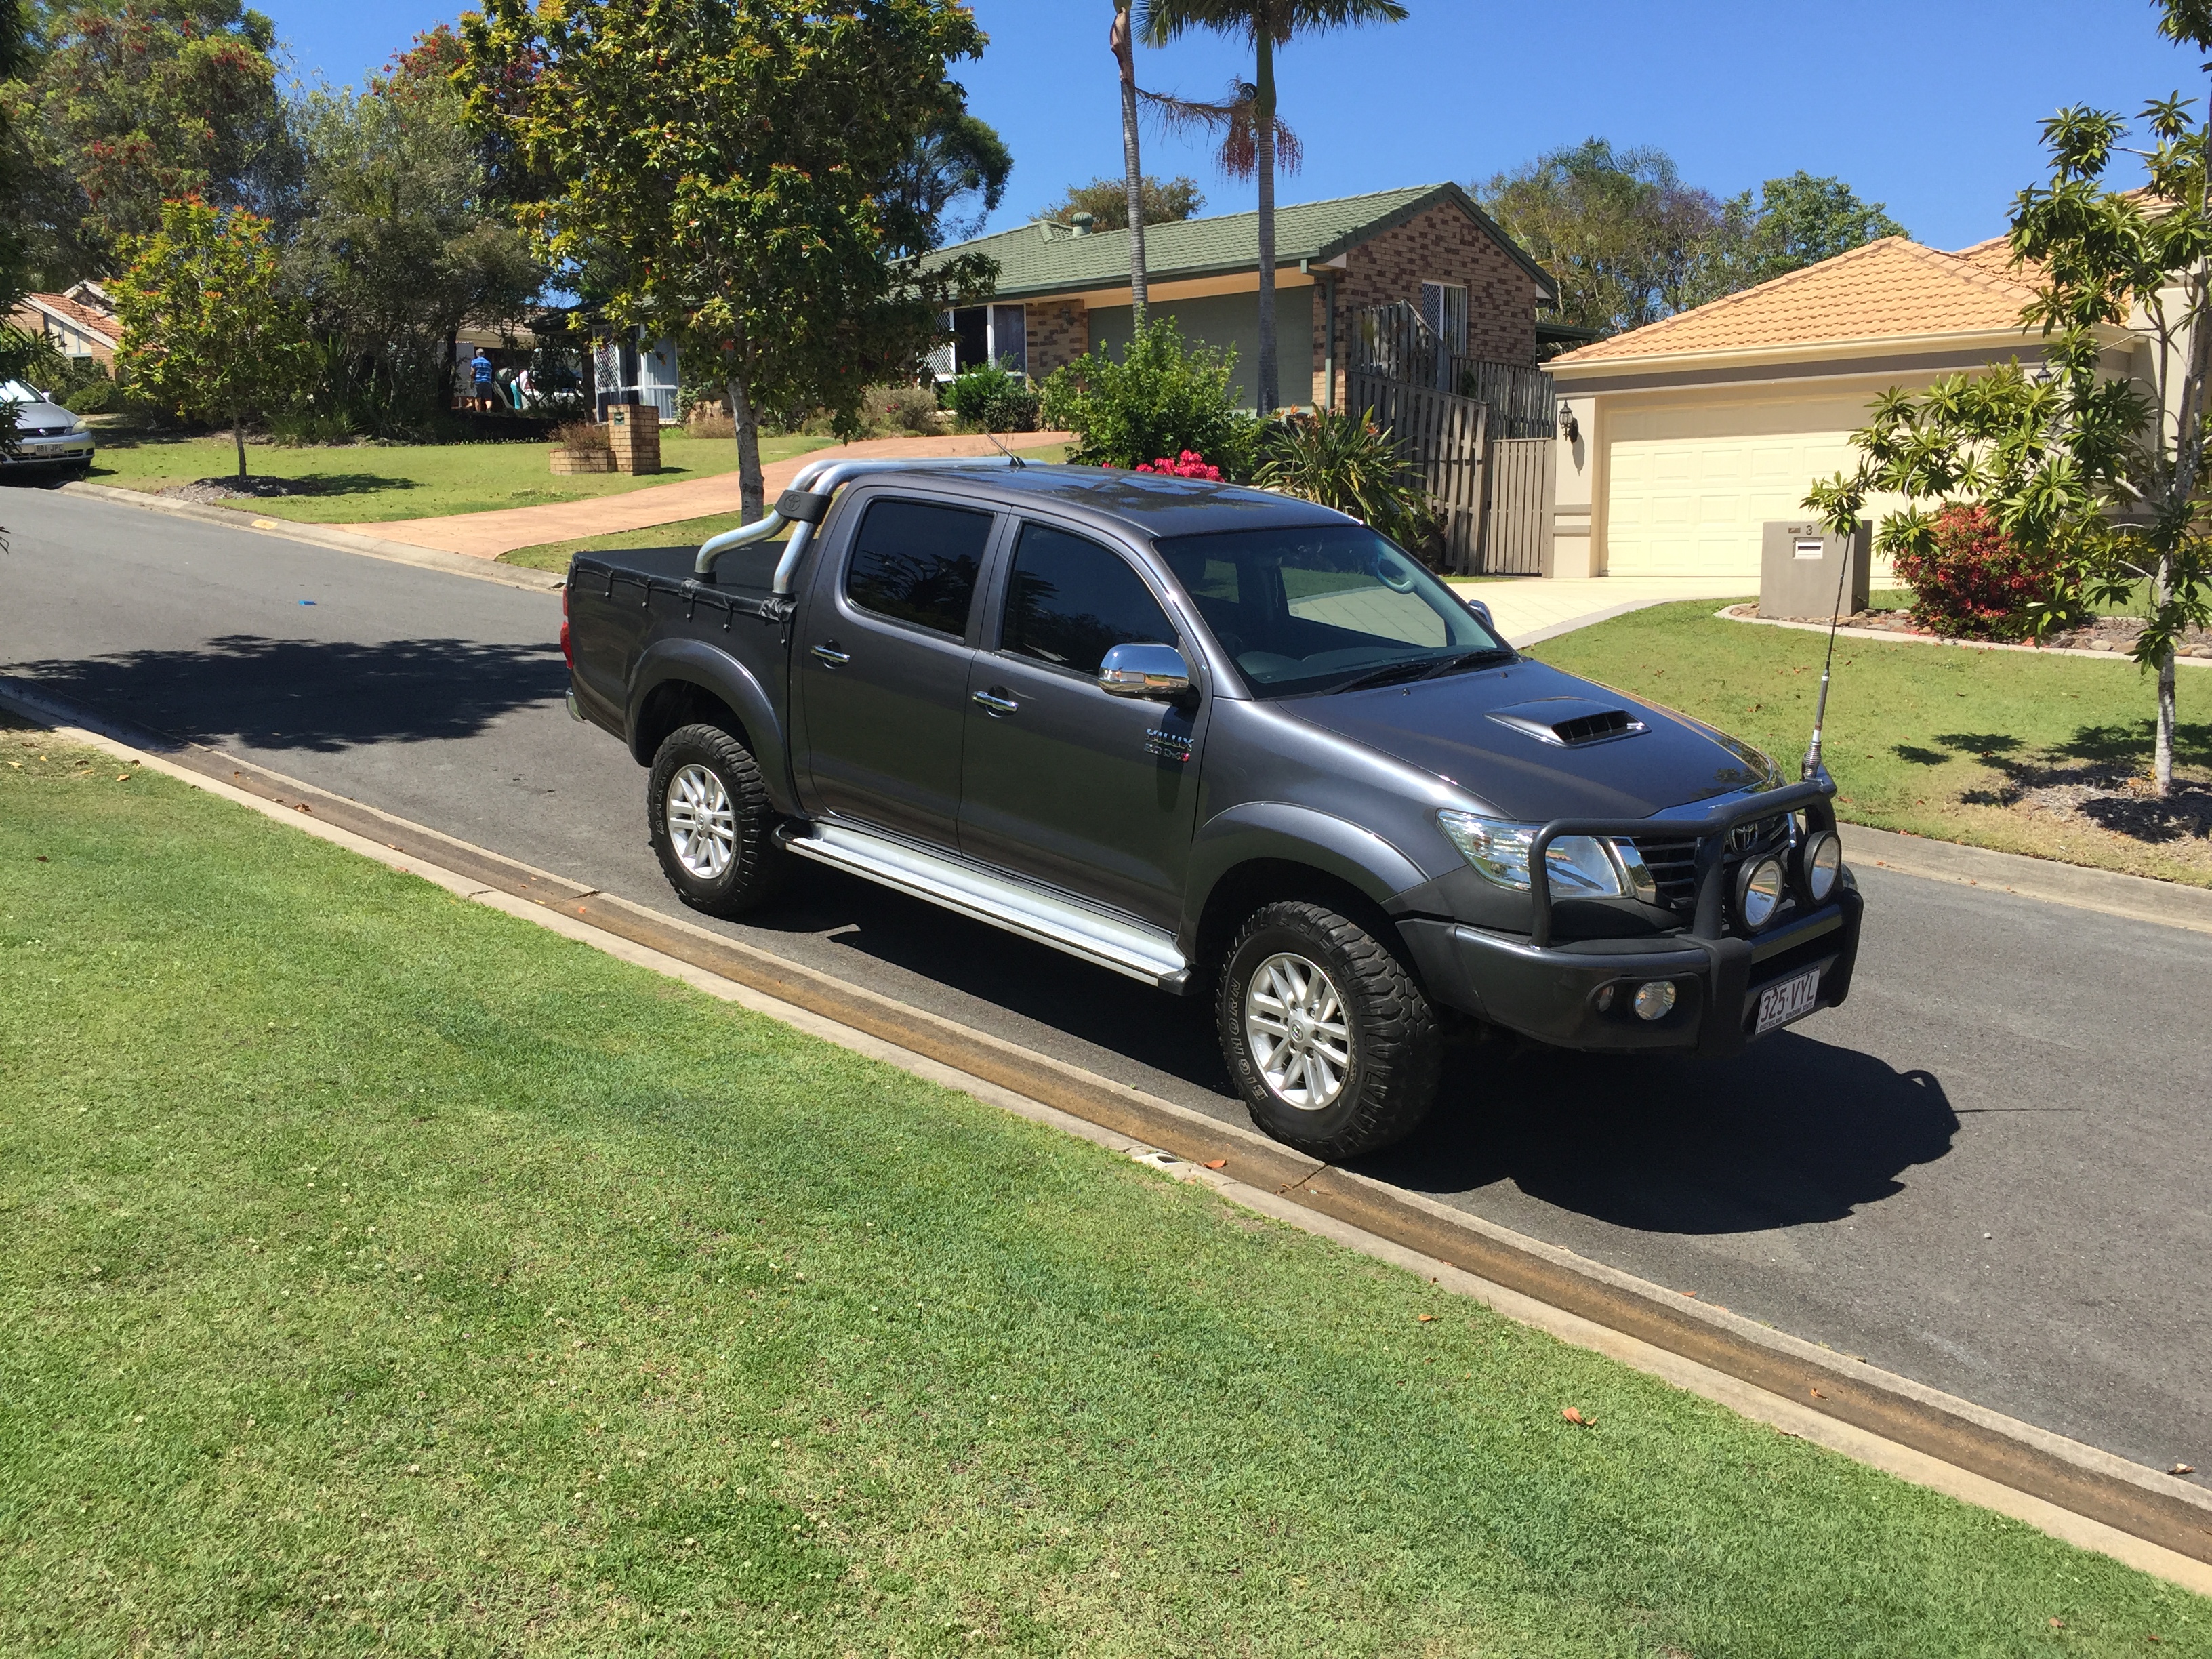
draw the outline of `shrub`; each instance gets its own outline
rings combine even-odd
[[[865,400],[864,416],[870,429],[890,434],[905,434],[925,435],[937,432],[938,397],[933,388],[915,386],[871,387]],[[1030,426],[1005,428],[1013,430],[1035,430],[1035,396],[1030,393]]]
[[[112,380],[103,377],[88,380],[63,396],[63,405],[79,416],[106,412],[118,403],[117,389]]]
[[[685,415],[684,430],[691,437],[711,440],[732,440],[735,435],[735,422],[726,407],[719,403],[702,402],[693,404]]]
[[[1262,462],[1255,478],[1257,483],[1346,513],[1408,549],[1424,551],[1437,534],[1435,514],[1423,483],[1409,469],[1389,429],[1381,428],[1364,415],[1329,412],[1290,416],[1267,427],[1261,440]]]
[[[1103,349],[1080,357],[1053,374],[1043,389],[1042,415],[1048,424],[1078,434],[1069,459],[1079,463],[1127,468],[1189,449],[1208,458],[1231,480],[1249,477],[1259,422],[1237,406],[1230,382],[1235,360],[1233,351],[1187,346],[1172,318],[1161,317],[1139,331],[1118,362]]]
[[[1921,625],[1947,637],[2015,641],[2031,632],[2035,606],[2050,599],[2057,571],[2055,558],[2031,558],[2019,550],[1988,507],[1978,505],[1952,504],[1933,516],[1918,548],[1897,550],[1893,556],[1895,572],[1912,592],[1911,616]]]
[[[1037,430],[1040,399],[1025,377],[993,362],[959,375],[951,384],[945,399],[955,414],[957,429],[967,432],[1023,432]]]
[[[573,421],[557,427],[554,433],[555,439],[568,453],[580,457],[595,454],[611,454],[612,449],[610,432],[605,425],[591,421]]]

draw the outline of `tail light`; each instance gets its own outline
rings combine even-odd
[[[560,644],[565,664],[573,675],[574,669],[574,661],[569,623],[569,589],[565,581],[562,586],[562,620],[560,630]]]

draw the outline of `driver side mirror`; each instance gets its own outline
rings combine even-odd
[[[1468,608],[1486,628],[1494,635],[1498,635],[1497,626],[1486,604],[1480,600],[1469,599],[1465,602]]]
[[[1186,694],[1193,685],[1188,664],[1176,647],[1156,643],[1121,644],[1109,648],[1100,663],[1097,682],[1102,691],[1123,697],[1170,699]]]

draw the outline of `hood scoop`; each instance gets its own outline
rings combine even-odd
[[[1553,746],[1578,747],[1640,734],[1649,729],[1644,722],[1624,709],[1587,699],[1559,697],[1537,700],[1488,713],[1486,718]]]

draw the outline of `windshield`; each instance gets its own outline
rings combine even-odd
[[[1234,532],[1160,540],[1156,548],[1255,696],[1271,698],[1349,688],[1358,682],[1401,679],[1511,658],[1511,652],[1440,581],[1388,539],[1362,525],[1334,524]]]
[[[0,401],[24,404],[44,401],[40,393],[20,380],[9,379],[0,381]]]

